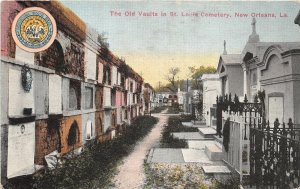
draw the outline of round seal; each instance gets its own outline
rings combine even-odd
[[[21,11],[15,18],[12,25],[12,35],[14,40],[19,47],[29,52],[39,52],[44,50],[48,48],[54,41],[56,36],[57,30],[56,23],[54,19],[50,13],[44,9],[37,7],[30,7],[32,8],[27,8]]]

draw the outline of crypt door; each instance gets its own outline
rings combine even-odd
[[[271,128],[271,124],[273,128],[273,124],[276,118],[278,118],[278,119],[281,124],[284,120],[283,119],[283,107],[284,109],[283,102],[283,97],[269,97],[269,101],[268,114],[269,115],[268,117],[270,122],[270,126]]]

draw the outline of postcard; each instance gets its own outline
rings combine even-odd
[[[1,113],[0,188],[14,189],[51,188],[108,188],[133,189],[174,188],[178,189],[197,188],[278,188],[300,188],[300,1],[199,1],[195,0],[141,1],[64,0],[60,1],[14,1],[1,1],[1,44],[0,91]]]

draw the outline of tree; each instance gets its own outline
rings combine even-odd
[[[176,81],[176,77],[180,71],[181,70],[177,67],[171,67],[168,72],[168,75],[166,75],[166,79],[169,83],[164,87],[166,88],[173,92],[176,92],[178,86],[177,85]]]
[[[107,40],[107,37],[105,37],[105,33],[100,33],[102,34],[98,34],[98,39],[97,39],[99,43],[100,43],[102,47],[108,49],[109,48],[109,44]]]
[[[198,90],[200,89],[201,91],[202,87],[202,81],[201,83],[200,79],[203,74],[211,74],[216,73],[216,69],[214,67],[210,66],[204,67],[206,66],[201,66],[197,68],[196,69],[194,65],[193,67],[189,67],[189,68],[191,75],[192,80],[192,84],[191,88],[194,89],[198,89]]]
[[[203,119],[203,84],[200,78],[204,74],[209,74],[216,73],[216,69],[214,67],[210,66],[206,67],[205,66],[201,66],[197,68],[193,67],[189,67],[190,72],[192,81],[191,88],[191,89],[196,90],[197,90],[197,94],[194,94],[193,99],[193,105],[195,109],[194,110],[195,114],[195,118],[199,119]],[[196,115],[197,114],[199,115]]]

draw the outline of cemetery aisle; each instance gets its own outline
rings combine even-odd
[[[118,168],[119,172],[114,179],[115,187],[119,189],[125,189],[132,188],[130,189],[138,188],[142,188],[145,179],[144,166],[144,161],[149,150],[159,143],[160,138],[163,127],[167,122],[169,115],[165,114],[158,114],[154,117],[159,117],[159,121],[152,130],[145,138],[138,142],[133,151],[129,156],[125,158],[122,165]],[[166,113],[166,110],[163,112],[162,113]]]

